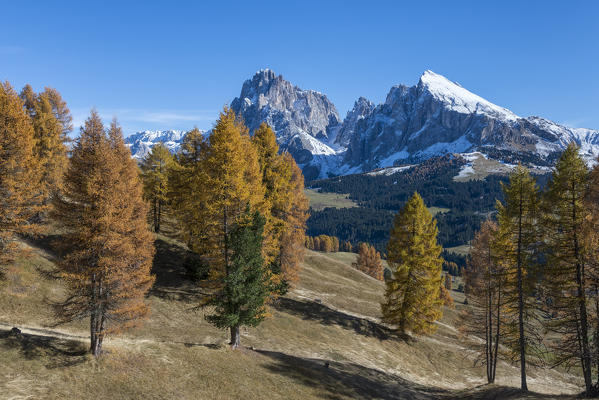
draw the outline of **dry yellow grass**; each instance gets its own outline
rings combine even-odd
[[[472,398],[491,398],[505,387],[472,388],[484,383],[482,367],[474,366],[469,341],[460,337],[455,328],[458,310],[446,310],[436,334],[411,340],[399,337],[379,322],[379,310],[384,284],[350,267],[355,255],[350,253],[320,253],[308,251],[297,287],[272,306],[272,317],[256,328],[242,330],[242,343],[249,348],[242,351],[231,351],[227,345],[227,332],[215,328],[205,322],[203,316],[208,310],[195,310],[199,295],[178,266],[183,249],[177,241],[159,237],[156,271],[158,277],[156,286],[149,297],[153,314],[140,329],[106,341],[108,353],[99,360],[92,359],[85,352],[87,344],[85,321],[61,327],[49,327],[52,321],[48,300],[60,298],[63,292],[59,281],[51,277],[52,256],[36,249],[32,258],[22,259],[8,269],[7,277],[0,286],[0,364],[0,398],[21,399],[29,398],[200,399],[279,399]],[[564,373],[532,368],[530,388],[544,393],[577,392],[580,381]],[[502,362],[498,370],[499,385],[517,385],[519,374],[515,367]],[[8,337],[7,330],[14,325],[23,328],[23,338]],[[454,292],[457,302],[463,301],[463,295]]]

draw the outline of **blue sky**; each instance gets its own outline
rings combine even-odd
[[[268,67],[300,87],[322,91],[336,104],[342,118],[360,95],[381,103],[392,84],[415,84],[423,71],[430,68],[482,96],[523,116],[538,115],[575,127],[599,128],[599,1],[369,1],[319,1],[287,2],[186,2],[182,1],[158,2],[79,2],[4,1],[0,29],[0,77],[19,89],[27,82],[39,90],[48,85],[60,90],[79,124],[95,106],[106,119],[117,115],[127,134],[144,129],[172,129],[210,128],[220,109],[239,94],[242,83],[260,69]]]

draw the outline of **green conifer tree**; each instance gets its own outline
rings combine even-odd
[[[231,333],[230,345],[234,348],[240,347],[240,326],[256,326],[266,317],[266,302],[270,293],[269,276],[265,267],[262,252],[264,226],[266,219],[257,212],[250,212],[249,207],[244,215],[239,216],[236,223],[228,234],[228,243],[231,254],[227,272],[220,290],[207,304],[215,307],[215,313],[206,317],[209,322],[220,328],[229,328]]]

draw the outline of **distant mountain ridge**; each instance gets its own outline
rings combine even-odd
[[[153,145],[158,143],[162,143],[173,153],[177,152],[186,133],[186,131],[178,130],[171,130],[155,131],[147,130],[134,133],[126,138],[125,141],[131,152],[133,157],[137,159],[142,159],[149,153]]]
[[[466,153],[476,151],[501,162],[521,162],[544,166],[551,165],[561,151],[572,141],[580,145],[583,156],[589,161],[599,156],[599,130],[570,128],[539,117],[522,118],[507,109],[494,104],[442,76],[431,71],[425,71],[415,86],[398,85],[391,88],[384,103],[376,105],[363,97],[359,98],[342,121],[332,101],[320,92],[298,88],[271,70],[263,69],[244,82],[239,96],[231,102],[231,108],[243,118],[251,133],[264,121],[274,128],[281,150],[289,151],[303,170],[307,180],[337,175],[366,172],[374,169],[421,162],[429,158],[451,153]],[[154,142],[163,142],[175,152],[183,136],[180,131],[146,131],[127,137],[135,158],[143,157]]]

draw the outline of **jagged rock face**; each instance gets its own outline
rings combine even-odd
[[[335,143],[336,143],[343,147],[347,147],[351,141],[357,124],[359,121],[367,117],[371,114],[375,107],[374,103],[361,96],[354,104],[353,108],[348,112],[338,133],[335,139]]]
[[[179,149],[186,132],[177,130],[155,131],[146,130],[146,131],[137,132],[125,138],[125,143],[129,148],[134,158],[141,159],[145,157],[150,151],[153,146],[158,143],[163,143],[172,153],[176,153]]]
[[[240,96],[232,101],[231,107],[238,115],[242,116],[250,131],[254,131],[262,122],[266,122],[274,129],[281,144],[286,145],[290,139],[301,132],[322,140],[329,138],[330,130],[340,125],[340,118],[335,107],[326,96],[316,91],[300,89],[284,79],[281,75],[277,76],[272,70],[265,69],[256,73],[253,78],[244,82]]]
[[[387,167],[396,163],[413,162],[444,154],[488,149],[546,157],[564,148],[572,140],[591,151],[587,143],[597,140],[597,131],[584,130],[580,132],[537,118],[524,119],[475,95],[458,85],[430,71],[425,71],[417,85],[410,87],[399,85],[391,89],[384,103],[376,107],[368,116],[357,123],[343,162],[352,167],[357,167],[364,171],[379,167]]]
[[[341,128],[339,115],[335,107],[326,96],[316,91],[300,89],[276,74],[271,70],[266,69],[258,72],[251,79],[244,82],[240,96],[234,99],[231,104],[231,108],[244,119],[245,123],[252,133],[264,121],[274,130],[281,149],[289,151],[298,163],[306,172],[309,165],[310,175],[319,174],[322,162],[314,159],[336,155],[336,151],[331,148],[329,139],[336,136],[336,132]]]

